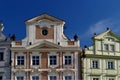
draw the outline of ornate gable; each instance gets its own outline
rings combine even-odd
[[[47,14],[42,14],[42,15],[35,17],[31,19],[25,21],[25,23],[32,23],[37,22],[41,20],[46,20],[44,19],[54,22],[65,22],[63,20],[56,18]]]
[[[116,40],[116,41],[120,41],[120,37],[114,33],[110,30],[108,30],[100,34],[93,37],[93,39],[101,39],[112,38]]]

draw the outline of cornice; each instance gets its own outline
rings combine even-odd
[[[105,59],[113,59],[120,60],[120,56],[116,56],[104,55],[99,55],[89,54],[85,54],[87,55],[83,55],[85,56],[81,58],[92,58]]]
[[[23,47],[13,47],[12,46],[11,51],[40,51],[44,52],[45,51],[75,51],[82,52],[82,49],[78,47],[67,47],[57,48],[59,49],[55,48],[45,48],[33,49],[27,49]]]

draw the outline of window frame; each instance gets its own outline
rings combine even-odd
[[[115,80],[115,78],[110,78],[107,80]]]
[[[8,54],[7,49],[6,47],[0,47],[0,53],[4,54],[3,55],[2,59],[0,61],[5,61],[5,57],[7,56],[4,55]]]
[[[74,76],[74,72],[70,71],[67,71],[63,72],[63,78],[62,76],[63,80],[65,80],[65,76],[71,76],[72,80],[74,80],[75,74]]]
[[[3,80],[3,75],[0,75],[1,79],[0,80]]]
[[[109,51],[114,52],[115,50],[115,44],[111,43],[106,43],[104,44],[103,45],[103,50],[105,51]],[[108,48],[105,48],[105,44],[106,46]]]
[[[64,80],[66,80],[66,77],[71,77],[71,79],[70,80],[72,80],[72,75],[66,75],[66,76],[64,76]],[[69,79],[68,79],[69,80]]]
[[[26,64],[26,54],[20,53],[19,52],[16,56],[16,66],[25,66]],[[18,65],[17,62],[18,64],[17,60],[18,62],[17,57],[20,56],[24,56],[24,65]]]
[[[49,72],[47,78],[48,76],[48,80],[50,80],[50,76],[56,76],[56,80],[58,80],[58,73],[56,72]]]
[[[104,49],[105,51],[109,51],[109,44],[104,44]]]
[[[36,67],[41,66],[41,55],[42,54],[33,52],[30,56],[31,56],[31,65],[32,67]],[[34,56],[39,56],[39,65],[33,65],[33,61],[32,57]]]
[[[38,80],[40,80],[40,76],[38,75],[32,75],[31,78],[31,80],[33,80],[33,77],[38,77]]]
[[[0,52],[0,61],[4,61],[4,52]],[[2,58],[1,56],[2,53]]]
[[[107,69],[115,69],[115,62],[113,61],[107,61]],[[111,65],[111,63],[112,63],[112,64]]]
[[[43,36],[47,36],[49,32],[48,29],[49,28],[44,27],[43,29],[42,27],[41,33]]]
[[[69,53],[67,53],[63,55],[63,62],[64,66],[68,66],[73,65],[73,54]],[[65,64],[65,56],[71,56],[71,64]]]
[[[109,48],[110,46],[109,50],[110,48],[110,51],[114,52],[115,50],[115,45],[114,44],[110,44]]]
[[[54,53],[50,53],[49,55],[48,53],[48,67],[53,67],[53,68],[58,66],[58,54]],[[56,56],[56,64],[55,65],[51,65],[50,62],[50,56]]]
[[[99,69],[100,68],[99,60],[93,60],[91,61],[91,68],[93,68],[93,69]],[[97,62],[97,64],[96,63]],[[98,65],[96,66],[96,65]]]
[[[18,77],[23,77],[23,80],[25,79],[24,76],[16,76],[16,80],[19,80],[19,79],[17,79]],[[21,80],[21,79],[20,79]]]
[[[97,77],[93,77],[92,80],[99,80],[101,79]]]
[[[48,80],[51,80],[50,77],[56,77],[56,80],[57,80],[57,75],[49,75],[48,78]]]

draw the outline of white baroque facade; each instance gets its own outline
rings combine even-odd
[[[4,35],[2,31],[3,31],[3,27],[4,28],[2,23],[0,23],[0,80],[10,80],[10,69],[11,71],[10,66],[10,47],[11,41],[10,40],[8,41],[6,36]]]
[[[98,35],[95,34],[93,38],[92,37],[93,41],[93,45],[89,47],[85,47],[85,48],[82,59],[82,70],[83,70],[82,74],[83,78],[82,80],[120,80],[120,37],[118,36],[109,29],[106,29],[108,30]]]
[[[79,68],[80,62],[79,64],[81,50],[79,40],[78,40],[76,35],[75,35],[73,40],[68,39],[64,34],[63,31],[65,22],[52,16],[45,14],[43,14],[41,15],[26,21],[26,37],[20,41],[13,41],[12,43],[11,54],[12,64],[11,71],[12,69],[11,76],[11,80],[80,80],[80,76],[79,78],[80,72]]]

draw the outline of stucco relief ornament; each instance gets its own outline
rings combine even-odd
[[[51,24],[52,26],[51,21],[44,19],[39,21],[38,20],[38,25],[40,25],[40,27],[46,27],[44,26],[50,27]]]

